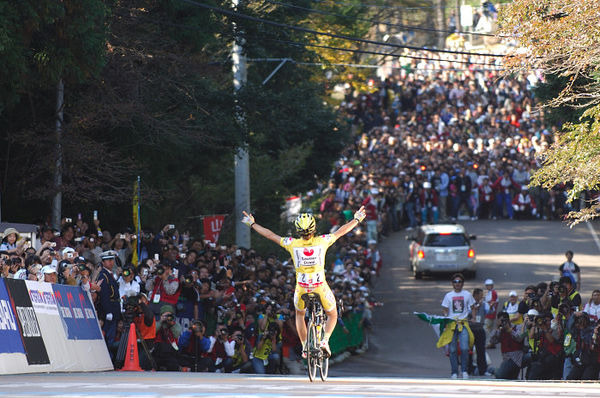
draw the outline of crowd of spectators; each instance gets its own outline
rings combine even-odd
[[[505,76],[501,70],[500,60],[489,56],[441,55],[439,60],[421,60],[401,57],[391,74],[368,92],[361,92],[347,83],[345,99],[340,106],[340,111],[352,124],[356,140],[343,154],[329,180],[310,192],[309,196],[330,195],[320,209],[335,227],[351,216],[351,209],[361,204],[375,207],[368,230],[370,240],[405,227],[411,229],[420,224],[461,219],[562,219],[570,210],[578,210],[597,197],[597,192],[587,192],[572,203],[566,202],[568,186],[558,185],[550,189],[528,186],[531,176],[540,166],[542,152],[552,144],[557,127],[546,124],[543,112],[535,112],[536,102],[533,89],[542,78],[534,73]],[[426,52],[410,52],[405,55],[427,58]]]
[[[15,228],[6,228],[0,252],[2,259],[2,277],[34,280],[80,286],[91,293],[109,350],[116,367],[123,366],[123,349],[128,337],[128,326],[133,322],[144,343],[139,346],[141,367],[151,369],[259,373],[288,373],[291,367],[299,367],[301,346],[295,330],[293,299],[296,274],[291,259],[279,259],[276,254],[262,255],[252,249],[219,245],[179,232],[174,225],[167,225],[156,233],[145,229],[141,234],[140,261],[138,267],[132,264],[132,243],[138,238],[129,231],[114,234],[100,228],[99,219],[88,225],[80,216],[76,221],[64,218],[60,232],[45,226],[40,227],[39,239],[36,243],[24,239]],[[332,272],[328,272],[328,281],[337,298],[343,302],[340,327],[345,330],[344,316],[355,312],[361,319],[361,327],[369,328],[373,301],[371,290],[376,270],[370,258],[379,255],[374,244],[368,246],[361,235],[348,235],[338,241]]]
[[[512,290],[506,298],[499,297],[495,289],[493,280],[488,279],[484,282],[485,288],[475,288],[471,292],[463,290],[464,278],[461,274],[454,275],[452,281],[454,290],[447,294],[442,306],[448,309],[447,314],[456,317],[458,323],[467,323],[474,336],[474,344],[477,361],[469,356],[468,335],[466,327],[456,334],[461,336],[449,340],[450,361],[452,366],[452,378],[458,378],[458,364],[462,363],[462,377],[467,378],[471,375],[492,376],[492,371],[497,379],[558,380],[598,380],[600,372],[600,290],[594,290],[585,298],[580,294],[581,278],[580,268],[573,260],[574,253],[570,250],[565,253],[566,261],[557,267],[557,272],[550,282],[543,282],[526,286],[522,294]],[[502,356],[502,361],[493,368],[486,360],[486,349],[495,349],[499,343]],[[459,362],[457,352],[458,345],[462,351],[462,357]]]

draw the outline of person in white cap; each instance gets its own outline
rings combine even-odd
[[[495,348],[494,344],[489,343],[489,338],[492,332],[495,328],[495,322],[497,313],[498,301],[498,295],[494,287],[494,281],[491,279],[486,279],[484,283],[486,291],[485,301],[489,306],[489,312],[485,315],[484,328],[488,337],[488,343],[486,348],[491,349]]]
[[[518,295],[516,291],[512,290],[509,294],[509,300],[503,303],[503,311],[508,312],[512,324],[520,324],[523,320],[521,315],[518,311],[519,307]]]
[[[100,305],[99,312],[104,321],[103,328],[107,342],[110,343],[114,342],[117,324],[121,317],[121,308],[119,292],[119,286],[114,276],[113,271],[115,264],[116,253],[110,250],[101,253],[102,267],[98,276],[97,282],[100,287],[99,297]]]
[[[58,275],[57,271],[54,267],[47,265],[43,267],[42,267],[41,271],[44,277],[44,282],[46,282],[54,284],[58,282]]]
[[[368,245],[366,257],[366,262],[371,268],[371,272],[375,272],[379,277],[380,270],[382,266],[382,258],[380,253],[377,247],[377,242],[374,240],[369,240]]]

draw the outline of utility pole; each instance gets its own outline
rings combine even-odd
[[[52,203],[52,226],[60,231],[61,221],[62,199],[62,172],[63,162],[62,141],[63,121],[64,99],[64,83],[61,77],[57,84],[56,101],[56,121],[55,125],[56,139],[56,159],[55,164],[54,187],[56,191]]]
[[[251,241],[249,228],[242,224],[239,220],[243,210],[250,211],[250,189],[249,166],[249,155],[246,147],[239,147],[235,156],[235,211],[234,215],[236,230],[236,245],[241,247],[250,248]],[[246,62],[246,57],[243,53],[243,46],[245,42],[243,32],[239,30],[237,24],[233,21],[234,41],[232,49],[233,73],[233,81],[236,105],[235,113],[238,124],[244,135],[246,131],[246,118],[243,110],[238,101],[237,94],[242,87],[246,84],[247,75]],[[238,11],[241,0],[231,0],[235,11]]]

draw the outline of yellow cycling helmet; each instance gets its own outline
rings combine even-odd
[[[315,218],[310,214],[306,213],[302,213],[297,216],[294,225],[298,234],[303,235],[314,234],[316,231],[316,223]]]

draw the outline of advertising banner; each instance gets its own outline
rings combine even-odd
[[[53,287],[54,294],[65,329],[67,339],[72,340],[100,340],[103,338],[99,327],[94,308],[87,293],[78,286],[73,286],[54,284]]]
[[[37,314],[58,315],[58,308],[53,293],[51,285],[49,284],[27,280],[26,283],[32,304]]]
[[[27,361],[29,365],[49,364],[50,362],[44,342],[38,320],[32,305],[28,290],[24,280],[16,279],[5,279],[6,283],[13,307],[15,311],[21,332],[22,340],[25,348]]]
[[[25,349],[22,341],[15,314],[11,304],[10,298],[6,287],[4,278],[0,278],[0,353],[25,353]]]

